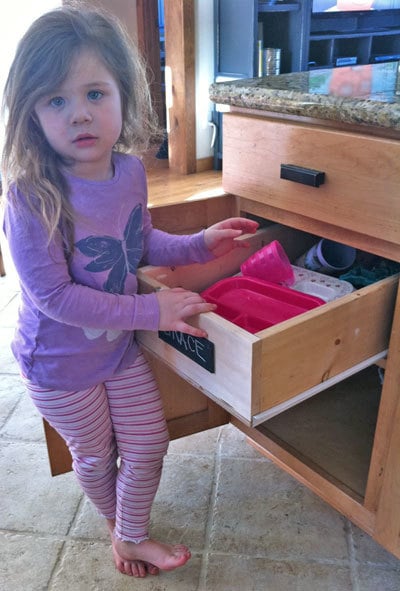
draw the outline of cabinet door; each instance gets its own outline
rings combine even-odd
[[[254,0],[215,0],[216,44],[216,78],[223,75],[241,78],[252,77],[257,74],[255,61],[256,55],[255,49],[257,36],[257,18],[258,2]]]

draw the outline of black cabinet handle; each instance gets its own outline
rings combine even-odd
[[[281,164],[280,178],[307,185],[317,187],[324,183],[325,179],[325,174],[324,172],[295,165],[289,164]]]

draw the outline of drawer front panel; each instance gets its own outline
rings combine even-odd
[[[201,315],[198,321],[193,319],[193,324],[199,325],[207,331],[209,340],[213,343],[215,351],[215,372],[211,373],[206,369],[169,344],[160,339],[157,333],[146,331],[138,331],[137,337],[142,346],[154,354],[181,376],[205,393],[231,413],[250,424],[252,413],[251,409],[252,397],[252,374],[253,360],[256,353],[254,349],[259,343],[257,337],[245,332],[214,314]]]
[[[400,245],[400,142],[393,140],[297,124],[235,114],[224,114],[224,156],[223,179],[224,189],[237,195],[297,214],[374,237]],[[309,170],[325,173],[323,183],[316,187],[281,178],[281,165],[292,165]],[[307,182],[312,175],[303,174]]]
[[[397,279],[391,278],[353,293],[295,319],[282,325],[277,325],[273,335],[262,340],[262,366],[260,378],[260,412],[264,412],[284,402],[300,393],[315,387],[337,375],[387,349],[389,341],[397,288]]]

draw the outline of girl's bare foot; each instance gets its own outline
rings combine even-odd
[[[115,541],[112,541],[112,546],[114,561],[116,567],[118,571],[129,576],[133,576],[138,578],[142,578],[147,576],[147,574],[154,575],[159,575],[159,568],[149,563],[139,560],[125,560],[119,555],[117,550],[115,546]]]
[[[115,524],[114,520],[107,519],[107,526],[109,530],[111,539],[114,563],[118,571],[129,576],[132,576],[140,578],[147,576],[147,574],[154,575],[159,575],[159,567],[141,560],[126,560],[120,556],[116,547],[116,541],[113,534]]]
[[[149,539],[137,544],[132,542],[115,539],[115,547],[118,554],[123,560],[134,561],[142,561],[153,565],[161,570],[172,570],[185,564],[190,559],[191,555],[190,551],[185,545],[172,545],[166,544],[153,540]]]

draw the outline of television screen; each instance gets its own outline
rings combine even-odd
[[[400,9],[400,0],[325,0],[313,0],[312,11],[316,13],[342,12],[353,11],[387,10]]]

